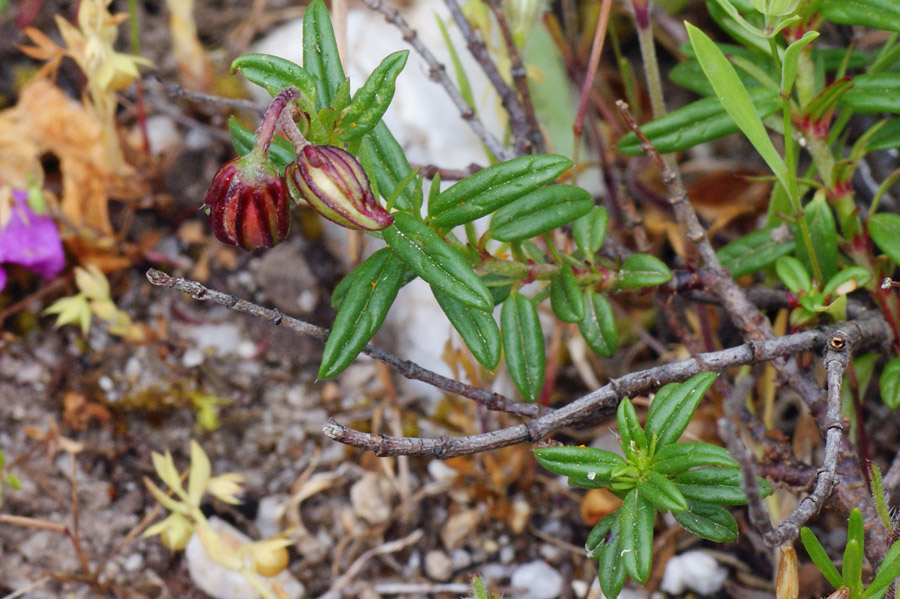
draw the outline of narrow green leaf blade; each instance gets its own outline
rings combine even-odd
[[[627,494],[620,509],[621,539],[621,552],[625,569],[629,576],[641,585],[648,580],[652,558],[652,551],[653,529],[656,513],[651,503],[642,495],[638,489],[634,489]]]
[[[356,357],[359,352],[379,329],[403,282],[405,268],[397,256],[388,248],[383,248],[371,256],[355,269],[357,273],[352,280],[335,319],[334,325],[326,343],[318,375],[322,379],[334,377],[345,369]]]
[[[597,448],[570,446],[561,446],[559,447],[547,447],[534,450],[535,459],[546,469],[558,474],[570,477],[585,478],[592,481],[598,477],[609,477],[613,471],[623,467],[627,464],[622,457],[611,452]]]
[[[671,272],[667,266],[657,258],[647,254],[636,253],[631,255],[623,262],[617,275],[616,288],[634,288],[656,286],[671,280]]]
[[[235,59],[231,65],[231,72],[240,71],[245,78],[251,82],[262,87],[273,97],[286,87],[296,87],[310,98],[314,98],[317,91],[317,83],[315,77],[300,66],[288,60],[276,56],[263,54],[245,54]]]
[[[704,98],[671,112],[660,118],[641,126],[642,131],[659,151],[664,154],[684,150],[709,141],[715,140],[740,130],[735,120],[717,98]],[[773,114],[780,106],[778,94],[768,88],[754,87],[749,90],[751,106],[760,119]],[[632,132],[622,137],[617,146],[619,151],[627,155],[638,156],[643,153],[637,135]]]
[[[461,303],[437,289],[432,288],[433,293],[440,306],[475,358],[484,366],[490,370],[495,369],[499,362],[501,351],[501,341],[499,329],[491,313],[478,310]]]
[[[738,525],[734,518],[728,510],[721,506],[692,501],[688,501],[688,510],[680,512],[673,512],[673,517],[683,528],[696,535],[715,542],[728,543],[737,540],[738,534]]]
[[[890,585],[900,574],[900,542],[894,542],[886,553],[882,562],[878,569],[874,578],[866,588],[863,594],[864,599],[881,597]]]
[[[588,347],[598,355],[604,357],[610,357],[614,354],[618,344],[618,333],[612,309],[607,299],[602,294],[587,288],[584,292],[584,318],[579,324],[579,329]]]
[[[753,232],[729,243],[718,251],[717,255],[722,265],[730,271],[735,278],[760,271],[769,267],[779,258],[793,252],[796,245],[792,235],[785,226],[770,226]]]
[[[824,17],[833,22],[848,25],[858,25],[890,31],[900,32],[900,5],[894,0],[823,0],[818,6],[818,10]]]
[[[664,446],[656,452],[652,467],[654,471],[668,475],[676,475],[693,467],[713,466],[739,468],[739,464],[734,460],[725,448],[704,442],[685,442]]]
[[[528,401],[534,401],[539,394],[544,383],[546,359],[543,335],[536,309],[527,297],[515,291],[504,301],[501,311],[501,333],[507,365],[512,379],[518,389]]]
[[[879,387],[882,400],[886,406],[892,409],[897,409],[900,405],[900,358],[892,358],[885,366],[879,379]]]
[[[605,596],[611,599],[616,599],[623,588],[626,578],[626,572],[621,555],[621,512],[617,511],[612,514],[615,518],[609,533],[609,540],[603,545],[598,562],[598,572],[601,588]]]
[[[741,489],[742,475],[739,469],[729,468],[710,467],[686,471],[678,475],[674,479],[675,484],[687,500],[702,503],[721,505],[742,505],[746,503],[746,497]],[[764,480],[760,479],[761,491],[763,495],[767,495],[771,492],[771,488]]]
[[[801,542],[814,563],[832,586],[836,589],[843,585],[843,578],[832,562],[824,548],[816,537],[808,527],[802,527],[800,533]]]
[[[624,398],[619,404],[617,411],[617,423],[620,440],[620,444],[623,450],[624,455],[628,456],[646,452],[648,445],[647,439],[638,419],[633,405],[628,398]]]
[[[663,513],[669,511],[675,513],[684,511],[688,509],[687,501],[675,485],[664,475],[655,471],[649,471],[646,476],[646,480],[638,481],[637,488],[642,496],[648,499],[656,510]]]
[[[645,426],[646,433],[651,436],[656,432],[658,447],[662,448],[676,442],[687,426],[701,399],[716,379],[717,374],[713,372],[704,372],[696,375],[687,381],[666,386],[669,390],[657,393],[649,408]]]
[[[395,90],[395,81],[407,62],[409,50],[403,50],[388,55],[372,73],[361,88],[354,94],[352,102],[340,116],[339,126],[344,130],[342,140],[347,141],[356,139],[368,133],[378,124],[392,101]]]
[[[588,213],[595,204],[589,192],[577,186],[565,185],[553,185],[538,189],[505,205],[496,211],[491,218],[489,230],[492,238],[502,241],[522,241],[564,225]]]
[[[869,218],[868,229],[869,234],[876,245],[896,264],[900,264],[900,215],[889,213],[877,213]]]
[[[487,312],[493,308],[492,296],[487,288],[460,252],[447,244],[433,231],[419,219],[406,213],[396,211],[393,215],[395,219],[394,224],[383,231],[384,240],[413,271],[437,290],[468,306]]]
[[[806,269],[800,261],[791,256],[782,256],[776,262],[775,267],[777,276],[791,292],[796,295],[802,292],[809,292],[812,288],[811,278]]]
[[[590,212],[574,221],[572,229],[572,235],[577,247],[588,261],[592,261],[594,256],[602,245],[605,238],[608,221],[608,212],[604,206],[595,206]]]
[[[338,88],[345,78],[331,22],[325,3],[321,0],[315,0],[306,7],[303,22],[303,68],[317,80],[316,107],[320,110],[331,105]]]
[[[712,85],[720,102],[778,179],[786,188],[790,188],[787,181],[788,175],[786,165],[771,141],[755,108],[751,98],[732,65],[706,34],[691,24],[685,23],[692,46],[707,78]]]
[[[509,203],[529,193],[554,180],[573,165],[570,159],[557,155],[544,154],[519,157],[487,168],[456,183],[440,193],[428,207],[428,214],[436,226],[450,228],[467,223],[492,213]]]
[[[585,312],[584,299],[580,288],[577,283],[573,270],[570,265],[563,265],[551,281],[550,292],[551,306],[556,316],[565,322],[575,323],[583,320]]]
[[[364,136],[360,148],[360,157],[363,164],[371,165],[373,172],[369,173],[373,178],[381,194],[386,200],[401,181],[406,179],[412,170],[402,148],[383,121],[377,124],[371,132]],[[414,205],[415,187],[414,182],[410,182],[395,202],[395,207],[403,211],[410,211]]]

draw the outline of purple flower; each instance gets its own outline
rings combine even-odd
[[[23,266],[47,279],[53,279],[65,266],[65,256],[58,229],[51,218],[34,213],[27,204],[27,193],[19,190],[12,190],[13,199],[11,217],[4,227],[0,228],[0,264],[11,263]],[[7,276],[5,271],[0,266],[0,292],[5,286]]]

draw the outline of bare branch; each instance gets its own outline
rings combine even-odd
[[[841,410],[841,392],[842,380],[852,345],[841,330],[837,330],[827,344],[825,358],[828,411],[825,438],[825,453],[822,467],[818,470],[816,484],[812,493],[803,500],[790,516],[784,519],[774,531],[764,534],[763,538],[766,544],[773,548],[792,541],[797,537],[800,528],[813,516],[818,513],[827,497],[831,494],[835,481],[835,475],[843,431],[843,424]]]
[[[147,78],[157,81],[163,88],[168,96],[172,99],[184,98],[197,103],[230,108],[238,110],[244,110],[261,114],[265,112],[267,107],[248,100],[236,98],[230,98],[202,93],[189,90],[173,82],[164,80],[163,78],[155,74],[151,74]]]
[[[528,422],[487,433],[453,438],[430,439],[367,434],[345,427],[332,420],[324,429],[325,434],[337,441],[374,452],[378,456],[408,455],[431,456],[442,459],[492,450],[522,442],[535,442],[547,435],[562,428],[583,426],[612,415],[621,399],[652,391],[667,383],[684,381],[698,373],[708,371],[721,372],[732,367],[769,361],[788,355],[820,349],[838,334],[855,346],[882,343],[891,334],[882,318],[868,318],[786,336],[763,342],[753,342],[729,349],[701,354],[688,359],[625,375],[559,409]]]
[[[471,399],[491,410],[501,411],[526,417],[534,417],[548,412],[547,408],[533,404],[518,402],[496,393],[489,392],[443,376],[424,368],[413,362],[401,359],[389,353],[367,345],[361,352],[374,359],[386,364],[408,379],[419,380],[445,391]],[[328,337],[329,330],[285,315],[279,310],[268,309],[246,300],[208,288],[198,282],[170,276],[156,269],[149,269],[146,275],[151,284],[174,289],[190,295],[196,300],[213,302],[227,307],[268,321],[275,326],[281,325],[295,332],[325,341]]]
[[[725,441],[727,449],[740,465],[743,477],[741,488],[747,498],[749,519],[752,525],[765,536],[772,531],[771,519],[762,497],[759,483],[750,450],[741,440],[737,425],[739,409],[750,392],[755,382],[754,378],[749,375],[742,375],[737,378],[732,394],[726,400],[724,406],[724,415],[718,422],[719,436]]]
[[[488,0],[488,4],[492,10],[497,20],[500,31],[505,44],[510,62],[510,75],[515,83],[517,88],[524,113],[524,119],[527,126],[527,138],[531,143],[537,153],[546,153],[546,146],[537,121],[528,86],[526,69],[522,61],[520,52],[515,43],[500,0]]]
[[[405,20],[397,10],[386,5],[380,0],[362,0],[369,8],[382,14],[387,22],[392,24],[401,32],[403,39],[413,47],[426,62],[429,68],[429,75],[430,79],[440,84],[459,111],[462,118],[496,158],[502,162],[513,158],[514,154],[505,148],[500,141],[489,132],[475,114],[473,108],[469,106],[454,83],[447,76],[445,66],[437,60],[427,47],[420,40],[417,33]]]
[[[509,117],[510,129],[515,139],[516,150],[519,155],[530,154],[534,148],[531,136],[532,130],[529,125],[521,102],[515,91],[507,84],[490,55],[480,33],[472,28],[462,11],[457,0],[444,0],[451,14],[466,42],[470,52],[479,64],[490,82],[500,96],[501,102]]]

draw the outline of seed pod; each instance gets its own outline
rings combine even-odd
[[[289,231],[291,219],[290,204],[285,184],[273,166],[266,162],[258,161],[251,155],[230,160],[218,170],[206,195],[204,206],[209,212],[212,229],[217,239],[226,244],[240,247],[246,250],[273,247],[285,239]]]
[[[291,197],[298,203],[303,200],[325,218],[345,227],[360,230],[375,231],[384,229],[392,224],[394,219],[376,200],[371,190],[366,174],[359,163],[351,154],[337,147],[308,145],[299,151],[297,161],[287,166],[285,177]]]

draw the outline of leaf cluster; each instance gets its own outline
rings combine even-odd
[[[623,500],[622,505],[598,523],[589,534],[586,544],[587,554],[598,561],[601,587],[606,597],[617,598],[628,575],[639,584],[647,581],[652,560],[653,530],[657,514],[669,512],[682,527],[698,536],[718,542],[733,542],[738,536],[737,522],[725,506],[745,504],[747,499],[741,489],[742,475],[738,464],[724,448],[705,442],[677,442],[687,426],[703,396],[718,376],[714,372],[697,374],[686,382],[666,385],[657,392],[651,404],[643,428],[639,422],[633,405],[627,397],[620,402],[617,412],[617,420],[622,456],[605,450],[585,447],[549,447],[535,450],[536,460],[548,470],[567,476],[571,485],[589,489],[605,488]],[[767,483],[760,480],[764,495],[771,491]]]

